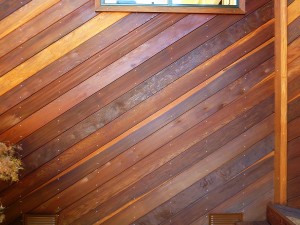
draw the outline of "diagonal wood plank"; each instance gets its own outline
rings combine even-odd
[[[35,75],[22,82],[23,86],[17,86],[3,95],[0,95],[0,110],[1,114],[22,101],[33,94],[70,71],[96,54],[99,53],[109,46],[125,36],[139,26],[156,16],[155,14],[130,14],[85,42],[62,57],[35,74]],[[118,29],[120,25],[123,29]],[[39,77],[39,80],[34,78]],[[21,116],[23,114],[16,114]]]
[[[185,171],[173,179],[167,182],[160,186],[155,190],[152,191],[151,195],[147,195],[143,198],[149,202],[143,207],[139,207],[140,201],[136,201],[136,204],[132,204],[127,208],[122,211],[123,213],[118,214],[111,219],[104,222],[100,221],[95,224],[112,224],[123,223],[128,224],[135,221],[135,218],[139,217],[143,212],[144,210],[148,210],[153,207],[153,203],[156,204],[159,202],[167,201],[171,197],[173,196],[181,190],[193,184],[193,179],[198,178],[198,179],[208,174],[208,171],[212,171],[218,168],[218,166],[222,165],[226,160],[222,161],[221,159],[229,159],[223,152],[221,156],[217,157],[217,153],[211,155],[201,162],[201,161],[194,166]],[[222,186],[215,191],[213,195],[215,199],[228,198],[229,193],[224,194],[221,192],[228,192],[236,190],[233,186],[241,188],[242,185],[236,185],[236,180],[228,187]],[[193,217],[190,215],[179,215],[175,219],[170,220],[174,224],[182,224],[186,222],[192,221]],[[204,208],[211,207],[207,204],[204,204],[209,201],[206,198],[203,203],[199,205],[201,209],[192,211],[194,216],[200,216],[199,212],[205,212]],[[265,173],[270,171],[270,168],[272,168],[272,160],[269,160],[269,164],[265,164],[261,165],[266,167],[264,172],[261,171],[254,174],[258,174],[252,178],[255,179]],[[133,215],[133,217],[123,216],[126,211],[131,211],[129,214]],[[251,168],[248,175],[247,176],[251,181]],[[241,179],[240,178],[240,182],[247,183],[247,180]],[[213,159],[214,163],[207,163]],[[218,198],[216,198],[217,193],[219,193]],[[240,176],[244,176],[243,172]],[[213,204],[210,200],[209,203]]]
[[[18,9],[30,2],[32,0],[23,0],[25,1],[13,0],[8,1],[6,0],[1,0],[0,3],[0,20],[1,20],[9,15]]]
[[[103,30],[110,26],[119,20],[128,15],[128,13],[101,13],[101,14],[92,19],[82,26],[78,28],[60,40],[54,43],[47,48],[31,58],[17,67],[11,71],[0,77],[1,89],[0,96],[34,74],[51,63],[58,59],[62,56],[78,46],[92,37]],[[61,51],[57,51],[58,48]]]
[[[29,124],[31,120],[40,121],[40,124],[35,123],[36,129],[37,129],[57,116],[61,114],[88,97],[131,70],[168,46],[203,24],[210,18],[206,16],[191,15],[181,20],[152,39],[137,48],[118,60],[114,62],[72,89],[50,103],[45,107],[33,114],[27,120]],[[107,19],[104,12],[101,14],[87,23],[93,22],[90,26],[97,26],[98,23],[104,24],[103,29],[125,16],[128,14],[122,13],[107,14]],[[41,59],[41,65],[45,62],[53,61],[56,59],[47,59],[46,55],[52,50],[62,45],[68,50],[66,43],[72,43],[70,47],[74,48],[72,40],[68,40],[68,34],[61,42],[58,46],[52,45],[37,55],[38,59]],[[84,33],[85,31],[94,32],[99,32],[100,28],[97,31],[86,24],[83,26],[84,30],[77,29],[74,32],[79,35],[79,39],[81,38],[88,39],[88,35]],[[9,78],[5,76],[14,77],[14,73],[10,72],[2,77],[1,77],[4,81],[9,82]],[[11,120],[1,126],[0,130],[4,129],[13,121]],[[29,60],[35,63],[35,69],[37,61],[34,57]],[[64,55],[63,50],[57,56]],[[166,42],[165,35],[170,37]],[[129,64],[127,62],[132,60],[136,61]],[[77,98],[72,98],[75,94]],[[64,104],[66,100],[69,104]],[[71,35],[75,37],[72,31]],[[27,72],[25,76],[28,76],[28,70]],[[136,56],[140,54],[140,58]],[[110,77],[106,75],[110,73]],[[11,72],[19,68],[18,67]]]
[[[103,170],[109,169],[111,172],[106,172],[110,177],[119,172],[123,167],[127,168],[135,163],[139,160],[143,159],[143,157],[147,157],[147,155],[151,149],[149,148],[144,148],[147,144],[147,142],[141,142],[129,151],[124,152],[124,154],[120,155],[115,159],[110,162],[110,168],[104,168],[100,170],[99,169],[95,171],[91,174],[85,178],[82,178],[82,180],[87,179],[92,183],[99,186],[104,182],[105,182],[104,177]],[[228,87],[218,93],[219,94],[213,98],[216,99],[223,99],[227,98],[227,101],[230,101],[226,95],[233,85],[234,86],[243,80],[245,81],[244,77],[241,78]],[[82,190],[84,187],[81,186],[85,183],[79,182],[67,191],[66,197],[70,196],[71,193],[74,194],[74,199],[82,195],[75,190]],[[169,126],[168,125],[157,134],[152,137],[154,138],[156,136],[158,140],[166,139],[165,143],[173,137],[158,138],[163,136],[159,134],[159,133],[164,134]],[[185,119],[190,117],[186,116],[178,120],[186,130],[187,125],[183,124],[183,120],[187,120]],[[59,205],[63,206],[64,199],[61,193],[59,199],[60,203]],[[118,166],[117,162],[120,160],[126,162],[121,165],[123,166]],[[163,144],[157,145],[159,144],[153,144],[152,149],[154,149],[162,145]],[[210,100],[205,103],[212,106],[214,101]],[[46,210],[50,208],[48,204],[42,208]],[[168,134],[174,137],[175,133],[175,128],[173,132]],[[89,189],[87,190],[92,190],[93,185],[85,187]],[[144,149],[142,153],[138,153],[140,149]],[[192,156],[194,161],[198,156]],[[247,80],[248,86],[251,81]],[[235,128],[236,132],[240,128]],[[175,123],[172,123],[171,126],[174,126]],[[181,167],[176,167],[177,170]],[[55,197],[54,201],[58,200]],[[98,179],[102,176],[101,180]],[[81,188],[77,187],[78,184]],[[231,135],[235,135],[232,132]],[[185,158],[189,158],[187,155]],[[245,127],[243,125],[243,130]],[[149,144],[151,141],[149,139]],[[177,163],[172,163],[175,165]],[[163,177],[162,175],[158,177]],[[131,160],[127,160],[131,158]],[[67,202],[69,201],[64,201]]]
[[[274,115],[273,110],[274,55],[273,46],[274,37],[273,0],[247,1],[247,15],[203,15],[203,24],[187,23],[178,30],[165,32],[180,22],[191,20],[201,15],[132,13],[121,18],[104,29],[87,38],[81,43],[71,41],[68,51],[56,54],[52,62],[42,62],[37,56],[53,46],[61,47],[60,41],[88,24],[97,17],[91,0],[61,0],[29,20],[0,39],[0,74],[16,72],[21,64],[28,63],[29,75],[0,95],[0,139],[23,144],[22,156],[26,169],[22,171],[21,182],[13,184],[0,182],[0,198],[6,209],[7,220],[4,224],[20,224],[20,213],[39,213],[60,214],[60,224],[174,224],[206,225],[206,215],[217,210],[244,211],[247,219],[264,219],[263,209],[273,194],[272,176]],[[289,75],[289,127],[290,184],[295,184],[290,194],[290,203],[296,205],[299,197],[297,193],[298,173],[297,169],[300,104],[299,50],[300,20],[296,6],[297,0],[289,0],[288,53]],[[16,12],[21,8],[13,0],[6,6]],[[243,174],[249,171],[255,171],[246,179]],[[35,71],[30,68],[35,62],[39,68]],[[218,156],[215,164],[211,160],[214,156]],[[191,31],[180,34],[183,29]],[[115,13],[107,13],[108,18]]]
[[[20,64],[24,62],[53,43],[58,40],[89,20],[97,15],[94,11],[94,5],[90,0],[89,2],[80,7],[64,17],[35,36],[26,42],[0,58],[0,76],[5,74]],[[64,8],[64,5],[59,7]],[[63,11],[59,13],[62,15]]]
[[[34,17],[30,20],[4,37],[0,39],[0,55],[1,57],[8,53],[17,47],[22,48],[22,44],[23,44],[31,38],[38,34],[44,30],[49,26],[61,19],[70,13],[77,8],[84,4],[90,0],[59,0],[59,2],[38,15]]]
[[[0,39],[27,22],[33,18],[49,8],[60,1],[61,0],[50,0],[46,1],[42,0],[32,0],[32,1],[22,7],[7,17],[0,21]]]
[[[230,199],[224,202],[215,208],[210,211],[212,213],[217,213],[221,212],[228,213],[236,213],[243,212],[246,210],[243,208],[247,207],[257,200],[257,196],[264,196],[265,194],[270,192],[270,191],[273,187],[273,172],[270,172],[270,173],[266,175],[257,181],[253,184],[250,185],[244,189],[236,195]],[[208,219],[208,213],[200,218],[194,221],[191,225],[197,225],[206,223]],[[270,195],[270,201],[272,197]]]

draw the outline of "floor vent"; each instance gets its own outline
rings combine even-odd
[[[235,225],[235,223],[244,221],[243,220],[243,214],[241,213],[234,213],[230,214],[209,214],[209,225]]]
[[[24,225],[57,225],[58,223],[58,216],[56,215],[39,215],[27,214],[23,216]]]

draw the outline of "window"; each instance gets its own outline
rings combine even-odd
[[[96,0],[96,11],[119,11],[142,12],[168,12],[191,13],[210,13],[233,14],[241,14],[245,13],[245,0]]]

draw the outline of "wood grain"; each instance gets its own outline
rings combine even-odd
[[[98,72],[86,80],[80,83],[72,89],[50,103],[23,122],[31,125],[35,124],[35,129],[37,129],[69,109],[115,80],[131,70],[136,67],[134,66],[142,63],[157,53],[195,29],[202,24],[207,21],[207,17],[191,15],[185,18],[166,30],[160,35],[150,40],[108,66]],[[106,18],[103,13],[93,19],[98,18],[90,26],[96,26],[104,17],[111,23],[115,22],[126,15],[125,13],[115,13],[111,15],[108,14]],[[42,55],[38,56],[39,59],[46,60],[43,55],[52,50],[48,48],[56,48],[60,46],[49,46]],[[79,35],[88,40],[88,36],[83,31],[77,30]],[[100,23],[105,24],[103,29],[110,24],[104,20]],[[164,35],[172,36],[166,42]],[[75,43],[69,40],[68,41],[67,36],[63,38],[66,42]],[[129,65],[126,60],[136,60]],[[88,30],[94,30],[86,25],[83,27]],[[11,126],[9,122],[1,127],[4,127]],[[40,124],[33,122],[31,121],[40,121]],[[62,103],[69,99],[67,104]],[[100,85],[94,86],[93,84],[97,83]],[[76,95],[75,99],[70,97]],[[153,47],[154,43],[159,44]],[[139,53],[141,57],[136,57]],[[32,61],[38,61],[31,58]],[[110,76],[106,76],[106,74],[111,74]],[[72,37],[76,37],[76,35],[72,35]],[[64,43],[64,47],[67,48],[67,47]],[[61,55],[63,51],[59,53]],[[92,20],[88,22],[89,24]],[[95,32],[95,30],[91,33]]]
[[[182,76],[183,72],[181,72],[178,74],[179,73],[175,74],[173,72],[172,77],[170,76],[167,78],[163,78],[165,79],[164,83],[168,82],[169,79],[173,80],[177,78],[175,77]],[[170,72],[169,68],[168,70],[165,70],[160,73],[155,76],[157,77],[166,77],[166,75],[165,74]],[[127,96],[131,95],[131,96],[135,93],[137,93],[137,91],[138,90],[134,89],[130,92],[133,94],[128,93]],[[203,50],[209,49],[209,46],[202,46],[204,47],[200,49]],[[204,60],[206,58],[204,57],[199,56],[201,61],[200,62]],[[215,71],[217,71],[217,68],[219,67],[213,67],[215,68],[211,68]],[[155,82],[155,80],[154,79],[161,79],[159,78],[155,78],[153,77],[153,81],[150,82]],[[100,113],[96,113],[92,116],[95,117],[99,114]],[[21,143],[25,146],[28,143],[26,142]],[[102,106],[100,105],[95,105],[95,108]],[[212,72],[209,72],[209,76],[213,75],[212,74]],[[186,89],[181,90],[184,92],[182,92],[183,94]],[[42,136],[39,138],[41,141]],[[265,32],[268,32],[268,30],[265,30]],[[190,83],[190,85],[193,85],[193,83]],[[137,104],[139,102],[137,102],[133,104]],[[242,50],[241,48],[241,52],[243,52]],[[202,71],[206,73],[208,72]],[[148,85],[146,82],[146,86]],[[121,99],[118,101],[122,101]],[[121,109],[119,110],[123,110],[125,109]],[[32,148],[33,148],[32,144],[31,147]],[[204,77],[205,78],[200,78],[202,79],[206,78]],[[163,86],[159,87],[162,88]],[[155,93],[155,91],[152,92]],[[97,121],[99,120],[97,119],[96,119]],[[194,72],[196,72],[195,70]],[[196,77],[195,79],[197,79]],[[197,82],[199,82],[198,80]]]
[[[89,0],[59,0],[58,3],[37,15],[21,26],[17,29],[13,30],[12,32],[8,34],[4,37],[0,39],[1,48],[0,49],[0,55],[1,57],[18,47],[22,48],[22,44],[41,32],[51,25],[70,13],[74,10],[87,2]],[[29,7],[26,4],[25,7]]]
[[[263,31],[266,32],[266,33],[260,35],[263,35],[260,37],[267,38],[268,36],[262,36],[269,32],[270,31],[268,31],[270,27],[267,27],[269,28]],[[208,51],[209,47],[210,46],[203,46],[203,48],[201,48],[201,50],[204,49],[202,50]],[[168,70],[168,68],[162,72],[166,73],[170,73],[172,71],[170,70],[171,66]],[[134,74],[137,75],[140,73],[137,71],[135,71]],[[183,46],[182,48],[183,44],[180,46],[177,46],[181,48],[179,49],[184,49]],[[202,56],[203,57],[199,56],[202,58],[200,58],[202,61],[206,58]],[[173,51],[176,51],[175,45],[173,48]],[[104,89],[102,93],[106,91]],[[143,68],[139,69],[142,70],[143,70]],[[179,75],[173,74],[177,76]],[[189,42],[189,40],[186,41]],[[187,66],[189,65],[188,63]],[[200,51],[200,49],[198,50]],[[191,63],[190,61],[189,63]],[[186,44],[185,45],[186,47]],[[213,55],[213,52],[212,53]]]
[[[31,77],[24,81],[22,86],[17,86],[13,89],[0,97],[0,110],[1,114],[7,110],[33,94],[57,79],[59,83],[59,78],[81,64],[83,62],[87,60],[94,55],[103,50],[118,40],[121,39],[136,28],[153,18],[156,14],[142,14],[136,15],[130,14],[116,23],[101,32],[68,53],[60,58],[60,59],[54,62],[35,74],[35,76]],[[124,29],[117,29],[120,25]],[[35,79],[36,75],[39,79]],[[19,110],[20,106],[18,106]]]
[[[16,11],[12,14],[5,18],[0,21],[0,39],[27,22],[33,18],[49,8],[55,4],[59,2],[59,0],[51,0],[47,1],[39,0],[33,0]]]
[[[238,194],[224,202],[212,210],[210,211],[213,213],[223,212],[226,213],[233,213],[244,212],[244,214],[248,214],[246,213],[245,212],[245,208],[248,209],[248,207],[252,205],[256,200],[257,202],[257,196],[261,196],[260,199],[262,199],[265,194],[270,193],[270,189],[272,189],[273,183],[273,176],[274,176],[273,172],[270,172],[270,173],[266,175],[254,183],[245,188],[243,191],[238,193]],[[203,224],[204,223],[208,220],[207,218],[207,214],[192,222],[191,225]],[[260,225],[259,221],[257,224],[254,221],[253,225]],[[270,196],[271,194],[269,194],[270,199],[274,196]],[[243,222],[243,224],[245,223],[247,222]]]
[[[227,80],[230,76],[230,74],[233,69],[232,67],[232,69],[227,71],[226,74],[229,74],[225,77],[227,77]],[[250,61],[246,59],[244,59],[246,60],[235,66],[241,65],[246,62],[249,63]],[[171,93],[174,93],[175,90],[177,90],[177,88],[174,88],[174,87],[170,89]],[[264,52],[265,51],[263,51],[256,53],[258,54],[264,53],[268,53],[268,51]],[[128,114],[129,117],[124,121],[128,121],[129,118],[132,117],[132,115]],[[105,133],[110,132],[111,128],[108,127],[108,128]],[[261,70],[266,70],[265,67],[262,67]],[[149,105],[149,102],[145,102],[145,105]],[[136,112],[143,112],[140,110],[136,110]],[[223,81],[222,80],[223,79],[218,79],[221,81],[217,81],[219,82]],[[136,120],[137,118],[135,115],[134,119]],[[31,161],[32,160],[28,160],[29,164]],[[146,110],[150,112],[151,109]],[[113,124],[111,125],[115,127],[115,124]],[[161,103],[157,102],[156,105]],[[202,91],[201,93],[206,93]],[[250,83],[248,84],[251,84],[250,80],[249,81]],[[250,74],[247,76],[251,76]],[[268,54],[265,55],[268,56]],[[228,79],[227,83],[229,81]],[[180,82],[181,83],[179,80],[178,83]],[[225,84],[224,82],[223,86]],[[245,91],[247,89],[246,87]],[[258,72],[257,70],[256,73]],[[254,71],[253,74],[255,73]],[[168,99],[167,97],[166,100]],[[99,116],[102,114],[98,115]],[[45,150],[41,151],[42,152]],[[242,68],[244,67],[240,67]],[[243,70],[245,69],[241,69]],[[254,78],[253,76],[252,78]],[[170,94],[169,96],[171,96]],[[99,120],[98,118],[97,120]],[[133,120],[132,118],[131,120]],[[142,108],[142,105],[141,106]]]
[[[246,173],[243,173],[235,179],[240,180],[240,184],[236,181],[228,182],[227,186],[221,186],[212,193],[211,193],[215,200],[219,200],[221,201],[228,196],[228,192],[233,192],[238,190],[242,187],[242,183],[246,184],[252,180],[262,175],[272,167],[272,160],[269,160],[269,163],[264,163],[263,165],[265,168],[255,173],[251,168],[247,174],[246,179],[239,179],[241,176],[244,177]],[[192,222],[194,218],[193,216],[198,217],[201,215],[199,212],[205,212],[205,209],[217,204],[210,200],[205,198],[200,204],[193,204],[190,209],[188,214],[181,214],[176,217],[173,217],[171,220],[173,224],[182,224],[184,221],[188,223]],[[176,185],[177,181],[175,178],[171,183],[169,182],[163,186],[154,191],[155,195],[152,193],[151,197],[145,197],[148,201],[147,208],[152,207],[150,205],[153,201],[155,199],[160,202],[164,200],[168,195],[165,195],[163,187],[168,185],[168,189],[169,197],[173,197],[172,196],[176,190],[182,188],[181,185]],[[100,224],[114,224],[119,221],[123,220],[126,224],[130,221],[134,221],[135,218],[122,217],[121,213],[113,218],[113,219]],[[147,210],[145,206],[142,208],[138,208],[138,203],[135,208],[132,206],[124,210],[127,211],[134,209],[134,212],[131,213],[137,217],[138,217],[143,210]],[[204,170],[198,170],[197,169],[198,173],[194,173],[196,177],[208,173]],[[204,168],[208,169],[215,168],[216,164],[209,164]],[[187,180],[192,180],[191,176],[185,176]],[[217,162],[216,158],[214,158],[214,162]],[[209,201],[210,205],[207,205]],[[185,174],[183,172],[182,176]]]
[[[4,0],[1,0],[0,3],[0,20],[1,20],[9,15],[20,8],[24,5],[25,5],[31,1],[32,0],[23,0],[25,1],[13,0],[8,1]]]
[[[189,107],[192,107],[199,102],[208,97],[207,95],[207,91],[205,90],[209,90],[210,87],[203,89],[202,90],[203,85],[207,85],[206,82],[205,84],[199,85],[199,87],[194,90],[190,91],[190,93],[187,93],[186,96],[188,97],[192,96],[193,101],[191,102]],[[219,79],[215,82],[212,82],[212,87],[216,88],[216,85],[213,83],[219,83],[220,85],[224,85],[227,83],[224,83],[223,79]],[[26,164],[29,168],[30,169],[30,165],[35,165],[32,163],[38,163],[36,160],[34,161],[31,160],[29,156],[27,163]],[[29,188],[31,185],[28,184],[30,183],[23,183],[22,186],[25,187]],[[178,114],[176,115],[180,115],[182,112],[179,111],[174,114],[173,115],[174,120],[177,116],[174,115]],[[251,83],[251,79],[252,79],[256,77],[252,76],[250,77],[252,78],[245,81],[249,82],[248,85],[252,84]],[[37,179],[33,179],[32,177],[27,180],[31,183],[35,181]],[[45,155],[42,157],[38,157],[44,160],[50,156]],[[201,110],[201,107],[204,107],[204,109],[206,108],[205,105],[201,104],[204,106],[200,106],[199,105],[198,110]],[[241,93],[238,88],[236,94],[238,97],[240,93]],[[68,156],[71,153],[67,153],[65,157],[66,157],[64,161],[67,160]],[[215,112],[215,109],[211,110],[206,113],[211,113]],[[228,71],[228,76],[226,76],[226,79],[230,79],[229,78],[230,71]],[[249,87],[245,86],[241,89],[245,89],[245,92],[248,88]],[[229,91],[231,89],[236,85],[233,85],[233,87],[229,87]],[[63,157],[61,154],[60,157],[61,161],[63,158]],[[56,150],[52,152],[55,154],[57,154]],[[48,169],[44,171],[49,173],[49,169]],[[226,93],[226,90],[225,90],[221,93]],[[146,101],[145,104],[145,105],[149,105]],[[224,105],[221,101],[219,104]],[[115,127],[117,125],[113,124],[111,124]],[[169,127],[171,127],[173,126],[171,123]],[[54,168],[57,166],[52,166],[50,167]],[[250,62],[247,60],[243,61],[246,62]],[[217,109],[220,107],[218,106],[215,108]],[[34,155],[33,157],[37,159],[36,155],[35,157]],[[141,110],[137,110],[138,113]],[[172,124],[176,124],[178,122],[176,122]],[[8,193],[6,193],[6,196],[8,196]],[[189,105],[185,104],[186,107]],[[190,121],[189,123],[193,122],[194,121]],[[236,76],[233,76],[233,80],[234,78]],[[186,98],[188,99],[184,101],[186,101],[190,98]],[[187,118],[188,118],[188,116],[184,116]],[[24,190],[26,189],[22,188],[24,192]],[[215,89],[216,91],[219,89]],[[44,152],[46,151],[42,151],[40,152]],[[47,179],[45,175],[44,177]],[[185,128],[186,126],[182,127]],[[214,81],[213,78],[212,81]],[[239,82],[235,83],[238,84],[238,83]],[[197,121],[196,119],[195,123]],[[164,133],[164,131],[161,132]],[[236,74],[231,74],[234,75]],[[182,101],[184,100],[179,100]],[[216,100],[212,101],[213,102]],[[198,90],[198,94],[197,92]]]
[[[169,157],[173,158],[176,150],[180,152],[184,151],[191,146],[202,139],[203,139],[208,135],[219,128],[212,125],[216,121],[220,121],[217,123],[225,125],[229,119],[228,117],[235,117],[235,115],[230,113],[225,113],[224,110],[232,110],[234,105],[238,105],[242,102],[238,101],[234,101],[235,104],[229,105],[222,110],[218,111],[220,112],[213,115],[215,116],[210,117],[210,120],[206,120],[198,124],[191,129],[187,132],[180,136],[176,138],[166,145],[161,148],[163,152],[169,151],[170,156]],[[100,199],[95,198],[96,195],[90,194],[88,200],[86,199],[85,201],[90,203],[93,202],[100,202]],[[86,209],[88,206],[82,202],[78,202],[76,209],[77,211]],[[194,133],[202,133],[202,137],[198,137],[191,135]],[[151,160],[156,163],[160,163],[156,158]],[[115,189],[121,188],[118,186],[106,184],[107,185],[115,187]],[[131,181],[127,178],[126,181],[124,179],[123,183],[125,182],[127,183]],[[236,116],[237,115],[242,112],[235,111]],[[136,170],[141,174],[144,170]],[[124,173],[121,175],[124,177],[129,177]],[[111,187],[108,191],[112,192],[114,190]],[[143,166],[149,163],[145,163],[140,162]],[[113,182],[121,182],[117,180],[121,179],[119,178]],[[203,130],[207,130],[207,132],[203,134]],[[71,217],[75,217],[75,212]],[[258,99],[256,95],[256,100],[259,101],[259,97]],[[148,161],[152,158],[147,158]],[[101,196],[101,199],[105,197]],[[247,97],[246,99],[251,100]],[[222,118],[217,118],[220,116]],[[247,104],[245,101],[244,104]],[[256,93],[258,93],[257,91],[256,89]],[[163,159],[159,159],[162,161]],[[146,169],[145,167],[142,168]],[[244,97],[241,98],[244,99]],[[169,147],[172,146],[172,148]],[[134,177],[131,178],[134,179]]]
[[[62,56],[103,30],[127,15],[129,13],[101,13],[101,14],[90,20],[85,25],[78,28],[58,41],[54,43],[47,48],[12,70],[1,77],[0,76],[1,88],[0,95],[1,95],[31,76],[51,63],[57,60]],[[60,49],[60,52],[55,50]]]
[[[278,204],[286,204],[287,200],[286,194],[287,186],[287,81],[287,22],[288,18],[287,13],[287,1],[275,1],[275,153],[274,160],[275,158],[274,198],[274,202]]]
[[[14,68],[27,60],[50,45],[69,33],[92,18],[97,15],[94,11],[94,5],[89,2],[75,10],[44,30],[17,48],[5,55],[1,57],[0,62],[0,76],[5,74]]]
[[[180,158],[173,163],[171,164],[176,165],[177,165],[176,161],[180,161],[183,158],[191,160],[190,163],[194,160],[197,160],[202,155],[197,155],[198,153],[197,149],[203,148],[205,144],[205,142],[204,141],[196,145],[191,149],[189,154],[183,154],[186,156],[178,157]],[[135,146],[130,154],[133,159],[134,160],[131,160],[131,166],[134,162],[135,164],[137,160],[140,160],[148,154],[151,149],[143,151],[143,156],[140,152],[139,156],[133,157],[133,153],[135,153],[140,148],[142,148],[143,144],[147,143],[146,141]],[[125,158],[129,158],[129,156],[126,151],[125,153],[121,155],[115,160],[110,162],[110,168],[106,168],[110,170],[110,172],[106,172],[111,176],[119,170],[121,169],[120,166],[116,167],[114,167],[114,163],[112,162],[116,161],[116,162],[122,158],[127,159]],[[102,176],[100,175],[105,171],[99,172],[102,170],[98,170],[92,173],[87,177],[90,181],[94,180],[95,184],[96,184],[100,185],[105,180],[103,180],[99,183],[99,179],[97,178]],[[83,189],[82,182],[79,181],[77,184],[82,188],[77,187],[77,185],[74,185],[71,189],[67,190],[67,194],[65,194],[65,197],[68,197],[70,193],[74,193],[74,199],[76,198],[75,195],[80,196],[80,194],[75,190]],[[225,141],[227,140],[233,137],[231,135],[235,135],[235,133],[231,133],[228,139],[224,138],[225,139],[219,140],[222,142],[218,144],[221,145],[227,142]],[[214,99],[219,98],[221,99],[222,94],[224,94],[229,91],[227,90],[229,89],[224,89]],[[242,126],[238,127],[235,127],[236,132],[241,132],[240,130],[244,131],[245,127],[246,126]],[[162,173],[158,176],[162,178],[164,177],[163,172],[165,167],[163,166],[158,170]],[[64,201],[64,196],[60,195],[60,200],[62,204],[59,205],[62,205]],[[167,127],[167,126],[163,129],[162,129],[160,133],[164,133]],[[180,118],[182,124],[183,122],[183,118],[187,118],[189,116],[187,115],[181,119]],[[216,133],[211,139],[211,140],[215,140],[215,138],[212,138],[218,135]],[[91,190],[92,186],[85,186],[90,190]],[[155,136],[153,136],[150,140],[149,138],[149,144],[154,137],[155,139]],[[49,209],[49,204],[43,209],[47,210],[48,207]],[[180,169],[180,167],[179,167],[175,167],[177,168],[172,168],[176,170]],[[129,165],[123,164],[123,166],[127,166],[125,168],[129,166],[130,166],[130,163]],[[153,184],[158,181],[156,180],[157,181],[153,181],[152,180]],[[216,132],[220,134],[223,132],[219,131],[221,132]],[[56,201],[56,197],[52,200]],[[165,169],[166,172],[170,169]],[[239,83],[239,80],[236,82],[235,83]],[[247,126],[251,126],[249,123]],[[173,136],[175,135],[173,134],[169,134]],[[156,146],[152,146],[153,149]],[[175,170],[173,174],[176,174]],[[106,206],[106,209],[110,207]],[[146,177],[144,180],[147,181]],[[147,180],[151,180],[153,179],[149,179]],[[241,80],[244,78],[240,79]],[[231,87],[233,86],[232,84]],[[233,124],[232,127],[234,126]],[[230,128],[225,128],[228,129]],[[87,178],[82,178],[85,179]]]
[[[266,204],[273,198],[274,126],[274,2],[269,0],[255,1],[246,1],[246,15],[236,15],[149,13],[94,13],[93,0],[61,0],[12,30],[0,40],[0,72],[1,76],[0,115],[0,140],[21,144],[24,150],[19,152],[26,168],[21,172],[20,183],[0,183],[0,200],[6,208],[6,224],[20,224],[21,213],[59,214],[60,224],[152,224],[180,224],[207,225],[206,216],[210,213],[239,212],[244,210],[245,219],[264,219]],[[295,1],[289,1],[288,50],[288,101],[290,177],[289,181],[295,188],[291,189],[289,203],[298,205],[298,158],[300,102],[299,72],[300,24]],[[8,19],[22,8],[13,0],[9,4],[0,1],[9,12]]]

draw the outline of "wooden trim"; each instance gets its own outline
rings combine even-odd
[[[274,225],[278,224],[283,225],[296,225],[286,216],[288,215],[285,215],[284,211],[288,210],[289,208],[284,206],[268,204],[267,209],[267,220],[270,224]]]
[[[287,204],[287,1],[275,0],[275,160],[275,164],[274,168],[275,172],[274,191],[274,199],[275,203],[282,204]]]
[[[239,7],[224,7],[220,8],[216,7],[211,7],[181,6],[130,6],[126,5],[118,6],[119,5],[113,6],[105,6],[101,5],[101,1],[99,0],[95,0],[95,5],[96,11],[106,11],[127,12],[155,12],[186,13],[203,13],[208,14],[206,13],[219,14],[244,14],[246,13],[245,6],[245,0],[240,0],[239,5]]]

